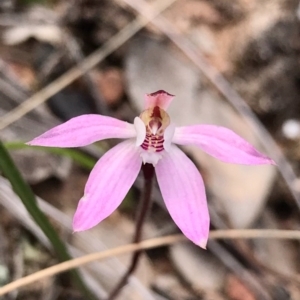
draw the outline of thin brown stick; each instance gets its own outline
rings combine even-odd
[[[44,88],[29,98],[20,105],[1,118],[0,123],[0,130],[5,128],[20,118],[46,101],[51,97],[64,88],[80,77],[86,72],[94,67],[106,58],[110,54],[133,36],[154,18],[176,1],[177,0],[167,0],[163,1],[157,0],[153,6],[150,19],[140,16],[138,17],[115,35],[99,49],[90,55],[79,64],[71,69]]]
[[[90,254],[64,262],[42,270],[32,274],[10,283],[0,288],[0,296],[1,296],[21,287],[28,285],[37,281],[69,270],[97,260],[103,260],[111,257],[136,251],[150,249],[185,241],[186,239],[182,234],[176,234],[178,235],[173,235],[146,240],[137,244],[130,244],[99,252]],[[211,231],[209,238],[214,239],[283,239],[300,240],[300,231],[294,230],[274,230],[270,229],[262,230],[257,229],[241,230],[235,229],[237,230],[219,230]]]
[[[108,250],[90,254],[82,257],[77,258],[55,265],[32,274],[10,283],[0,288],[0,296],[1,296],[19,288],[35,282],[42,279],[58,274],[85,264],[90,263],[97,260],[102,260],[106,258],[112,257],[144,249],[149,249],[176,243],[176,242],[185,240],[184,236],[180,235],[175,235],[171,236],[163,237],[144,241],[138,244],[130,244],[123,246],[118,247]]]

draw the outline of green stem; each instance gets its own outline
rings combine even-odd
[[[96,160],[87,155],[84,154],[77,150],[73,149],[65,148],[45,147],[35,146],[31,146],[27,145],[22,142],[6,142],[2,144],[4,145],[6,149],[11,150],[32,149],[39,151],[49,152],[50,153],[68,157],[75,161],[76,162],[81,166],[89,170],[91,170],[94,166],[96,162]]]
[[[15,192],[19,196],[28,212],[47,237],[51,243],[58,257],[61,261],[65,261],[71,259],[66,247],[49,221],[42,211],[38,207],[35,197],[29,186],[23,179],[21,175],[9,154],[1,141],[0,142],[0,169],[3,173],[5,177],[9,180]],[[70,271],[75,284],[81,291],[85,295],[86,299],[96,299],[94,295],[91,293],[82,280],[77,271]]]

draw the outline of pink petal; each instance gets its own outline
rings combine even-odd
[[[274,161],[265,155],[257,151],[252,145],[232,131],[224,127],[209,125],[195,125],[191,126],[181,127],[176,128],[172,143],[183,145],[196,145],[212,156],[224,162],[249,165],[271,164],[275,164]]]
[[[84,195],[79,202],[73,221],[73,231],[81,231],[86,230],[96,225],[111,214],[120,204],[134,182],[140,170],[142,162],[137,148],[132,140],[128,140],[121,143],[109,150],[96,164],[90,175],[85,188]]]
[[[134,121],[134,125],[136,133],[136,146],[141,146],[144,141],[146,137],[146,127],[144,122],[139,117],[135,117]]]
[[[158,106],[163,109],[166,110],[172,101],[175,96],[168,93],[163,90],[160,90],[158,91],[150,94],[146,94],[145,97],[145,109],[151,108],[157,106]]]
[[[26,144],[30,145],[62,147],[75,147],[84,146],[100,140],[111,138],[127,138],[134,137],[136,133],[133,125],[117,119],[100,115],[91,114],[87,115],[84,115],[73,118],[66,122],[51,129]]]
[[[170,150],[157,164],[155,168],[158,182],[164,201],[171,216],[184,235],[196,244],[203,248],[206,247],[209,231],[209,216],[206,197],[205,193],[205,189],[201,175],[194,164],[177,146],[173,145]]]

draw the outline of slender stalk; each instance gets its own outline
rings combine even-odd
[[[24,142],[19,142],[13,141],[15,142],[4,142],[3,144],[5,148],[9,151],[28,149],[46,152],[56,154],[62,156],[68,157],[70,158],[81,166],[88,170],[92,170],[96,162],[96,159],[92,158],[89,156],[83,153],[78,150],[67,148],[46,147],[26,145]]]
[[[41,280],[87,264],[96,261],[102,261],[105,259],[141,250],[152,249],[163,246],[166,246],[181,242],[188,241],[182,234],[175,234],[146,240],[136,244],[129,244],[120,246],[115,248],[93,253],[64,262],[55,265],[39,271],[21,278],[9,283],[2,287],[0,287],[0,297],[10,292]],[[300,234],[299,230],[288,230],[266,229],[237,229],[231,230],[211,230],[209,237],[210,240],[217,239],[228,239],[232,240],[237,239],[262,239],[295,240],[300,240]],[[290,278],[289,282],[293,280],[298,284],[300,280]]]
[[[2,171],[4,175],[10,182],[13,188],[16,193],[20,198],[28,212],[37,224],[47,237],[51,243],[59,259],[62,261],[70,260],[71,258],[63,242],[60,238],[55,230],[47,218],[38,206],[35,197],[28,184],[25,182],[6,149],[0,141],[0,171]],[[95,299],[95,296],[91,293],[82,280],[77,271],[73,270],[71,273],[74,280],[74,283],[88,299]]]
[[[133,243],[138,243],[141,241],[142,233],[143,226],[148,212],[149,212],[151,204],[152,181],[154,173],[154,168],[152,164],[144,164],[142,168],[144,179],[144,187],[141,201],[140,206],[139,214],[136,225],[136,229],[133,241]],[[114,289],[109,295],[108,300],[113,300],[118,296],[122,289],[127,283],[130,276],[135,270],[138,264],[140,257],[142,253],[142,250],[138,250],[133,254],[130,265],[128,269]]]

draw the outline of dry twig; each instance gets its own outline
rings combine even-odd
[[[42,279],[70,270],[97,260],[104,260],[104,259],[144,249],[151,249],[180,242],[187,240],[182,234],[168,236],[150,239],[137,244],[130,244],[118,247],[108,250],[90,254],[64,262],[42,270],[22,278],[6,285],[0,288],[0,296],[4,295],[14,290],[25,286]],[[219,230],[211,231],[209,238],[212,239],[283,239],[293,239],[300,240],[300,231],[280,230],[261,230],[257,229],[241,230],[235,229],[237,230]]]
[[[100,48],[83,60],[80,64],[66,72],[66,73],[35,94],[20,105],[1,118],[0,123],[0,130],[5,128],[25,115],[46,101],[51,97],[77,79],[105,59],[106,57],[123,44],[145,26],[151,20],[159,15],[164,10],[177,0],[169,0],[161,1],[157,0],[151,11],[151,16],[149,15],[150,20],[141,16],[137,17],[134,21],[129,24],[122,30],[115,35],[106,43]]]

